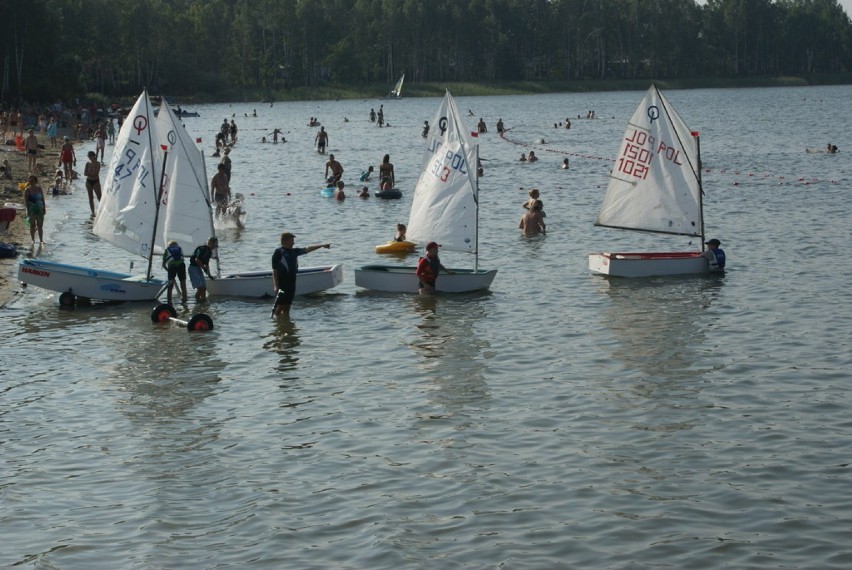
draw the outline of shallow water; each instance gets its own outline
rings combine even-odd
[[[587,274],[587,253],[614,249],[688,247],[688,240],[622,232],[592,226],[627,117],[642,97],[640,92],[457,99],[460,108],[484,117],[492,131],[498,116],[511,128],[504,141],[493,132],[479,137],[486,170],[481,189],[481,267],[500,269],[490,293],[430,298],[370,293],[354,287],[352,268],[379,260],[372,247],[393,237],[396,222],[406,220],[420,159],[422,122],[433,115],[437,99],[202,106],[186,126],[211,148],[214,130],[233,113],[241,131],[233,153],[233,190],[246,194],[246,229],[219,229],[223,271],[265,269],[281,231],[292,230],[301,245],[330,240],[334,247],[309,254],[303,264],[345,263],[345,283],[330,292],[296,301],[288,324],[270,321],[270,301],[218,300],[204,307],[217,326],[208,334],[189,334],[175,326],[153,326],[147,304],[59,310],[55,293],[29,288],[2,311],[0,522],[0,566],[45,568],[315,568],[850,567],[852,510],[848,500],[850,440],[848,281],[849,205],[852,87],[671,91],[666,94],[689,126],[702,132],[708,236],[721,238],[731,267],[726,277],[610,281]],[[50,202],[51,237],[42,257],[123,271],[131,258],[91,236],[84,188]],[[343,164],[353,194],[358,173],[390,152],[404,197],[398,201],[347,199],[343,204],[319,197],[325,158],[313,152],[308,117],[317,116],[330,133],[330,150]],[[522,239],[516,229],[527,187],[541,187],[549,231],[546,238]],[[592,109],[600,119],[574,121],[570,131],[552,124]],[[377,129],[366,117],[382,103],[390,128]],[[259,143],[275,126],[284,129],[287,144]],[[838,156],[804,153],[829,141],[841,147]],[[444,265],[471,266],[472,259],[446,252]],[[520,165],[516,157],[533,148],[542,160]],[[567,155],[571,170],[557,167]]]

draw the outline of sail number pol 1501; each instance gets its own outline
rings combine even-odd
[[[655,150],[656,138],[643,131],[635,130],[625,138],[625,143],[617,163],[617,170],[621,172],[644,180],[649,172],[651,161],[655,154],[677,165],[682,165],[680,158],[680,150],[661,141]]]

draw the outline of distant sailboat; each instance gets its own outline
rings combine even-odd
[[[405,74],[402,75],[386,99],[401,99],[403,95],[401,95]]]

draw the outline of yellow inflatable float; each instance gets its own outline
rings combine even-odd
[[[376,253],[385,253],[400,254],[413,253],[415,250],[416,244],[408,241],[390,241],[385,244],[376,246],[375,249]]]

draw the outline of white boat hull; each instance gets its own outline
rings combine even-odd
[[[145,301],[156,300],[167,285],[167,281],[159,279],[146,280],[144,275],[134,275],[75,266],[36,259],[24,259],[19,262],[18,277],[20,282],[58,292],[68,292],[78,297],[108,301]]]
[[[273,287],[272,270],[223,275],[215,279],[206,279],[208,293],[213,297],[224,296],[247,297],[257,298],[272,297],[276,293]],[[313,293],[332,288],[343,282],[343,267],[341,263],[330,266],[305,267],[299,269],[296,282],[296,294],[301,295]]]
[[[616,277],[648,277],[674,275],[709,274],[709,265],[707,259],[697,252],[661,252],[659,253],[595,253],[589,255],[589,269],[592,273]]]
[[[364,288],[377,291],[400,293],[419,293],[419,281],[415,274],[416,268],[410,267],[375,265],[370,265],[355,269],[355,285]],[[437,293],[464,293],[488,289],[496,276],[497,270],[485,270],[451,269],[452,274],[441,273],[437,281]]]

